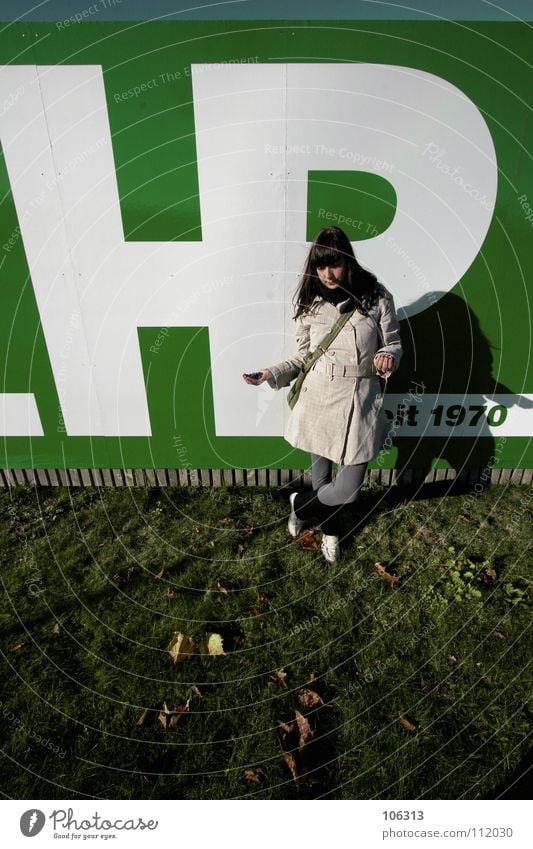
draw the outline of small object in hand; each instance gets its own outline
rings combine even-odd
[[[245,376],[252,379],[259,379],[262,375],[262,371],[258,371],[260,372],[246,373],[245,372]]]

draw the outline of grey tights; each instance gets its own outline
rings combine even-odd
[[[368,462],[354,465],[338,466],[335,478],[332,482],[332,461],[319,455],[311,454],[312,464],[311,474],[312,478],[312,489],[318,491],[318,500],[327,506],[338,506],[354,502],[357,498],[360,489],[363,483]]]

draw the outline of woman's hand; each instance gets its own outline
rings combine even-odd
[[[259,372],[260,376],[257,378],[251,378],[248,374],[244,373],[242,376],[246,383],[253,385],[259,385],[261,384],[270,378],[272,378],[272,374],[268,368],[266,368]]]
[[[377,353],[374,358],[374,365],[378,374],[382,377],[387,378],[391,377],[394,367],[394,356],[388,353]]]

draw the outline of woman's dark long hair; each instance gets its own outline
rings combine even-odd
[[[375,275],[360,265],[355,257],[352,246],[346,234],[339,227],[326,227],[317,234],[311,246],[294,300],[295,313],[294,320],[308,313],[316,295],[321,294],[320,283],[316,270],[319,266],[345,266],[345,275],[341,285],[347,296],[354,298],[354,305],[362,312],[366,313],[378,299],[380,293],[380,285]]]

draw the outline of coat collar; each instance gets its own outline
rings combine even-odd
[[[342,313],[348,310],[351,299],[349,297],[340,302],[336,305],[330,302],[325,300],[322,296],[317,294],[314,298],[312,305],[313,306],[318,303],[322,303],[326,304],[337,312]]]

